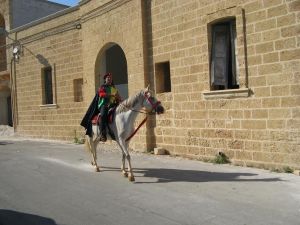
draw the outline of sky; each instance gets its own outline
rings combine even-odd
[[[47,0],[49,1],[58,3],[71,6],[74,6],[78,4],[80,0]]]

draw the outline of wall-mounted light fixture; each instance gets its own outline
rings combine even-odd
[[[17,61],[18,62],[20,57],[21,49],[21,45],[15,45],[17,46],[13,47],[13,56],[16,62]]]

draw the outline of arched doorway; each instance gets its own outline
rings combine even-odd
[[[108,43],[101,49],[97,57],[95,65],[95,89],[97,90],[99,86],[103,84],[103,80],[102,78],[105,73],[110,72],[113,74],[113,81],[115,85],[118,89],[123,100],[124,99],[128,98],[128,82],[127,61],[124,52],[118,44],[114,43]]]

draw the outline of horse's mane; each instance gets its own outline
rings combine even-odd
[[[140,96],[144,93],[144,90],[140,90],[139,92],[134,95],[129,97],[123,101],[118,105],[116,109],[116,113],[121,113],[126,112],[133,108],[138,101]]]

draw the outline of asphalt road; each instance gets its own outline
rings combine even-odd
[[[157,156],[139,153],[132,153],[132,162],[137,182],[131,183],[122,176],[119,170],[121,162],[121,154],[115,146],[101,145],[104,149],[98,151],[100,164],[102,172],[96,174],[90,164],[90,157],[81,145],[53,142],[26,140],[1,137],[0,142],[0,225],[186,225],[300,225],[300,177],[290,174],[280,174],[258,169],[238,167],[229,165],[217,165],[167,156]]]

